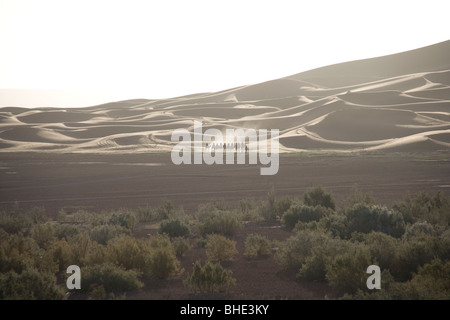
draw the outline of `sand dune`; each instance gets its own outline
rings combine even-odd
[[[42,108],[28,109],[17,106],[0,109],[0,152],[36,151],[41,152],[116,152],[121,153],[170,151],[175,142],[170,140],[173,129],[182,128],[192,130],[194,120],[202,120],[204,129],[214,128],[224,131],[228,128],[280,129],[280,152],[310,151],[323,152],[403,151],[410,152],[450,151],[450,40],[436,45],[388,56],[337,64],[266,82],[234,88],[212,93],[201,93],[161,100],[151,100],[141,99],[113,102],[85,108]]]

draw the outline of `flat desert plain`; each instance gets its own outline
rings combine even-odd
[[[39,206],[45,207],[48,213],[56,214],[63,208],[67,210],[84,209],[92,211],[158,206],[162,200],[169,200],[177,205],[182,205],[187,213],[193,213],[199,205],[214,200],[224,200],[235,206],[244,198],[265,199],[272,188],[278,196],[301,197],[307,189],[319,185],[332,192],[338,203],[343,203],[355,187],[370,193],[381,203],[390,205],[407,194],[422,191],[433,193],[440,191],[448,195],[450,188],[450,161],[445,153],[436,153],[425,155],[399,154],[332,155],[284,154],[280,156],[279,172],[275,175],[260,176],[260,165],[218,165],[176,165],[171,162],[170,153],[111,155],[83,154],[10,153],[2,154],[0,170],[0,204],[2,208],[12,208],[17,205],[24,209]]]

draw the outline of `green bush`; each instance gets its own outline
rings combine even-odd
[[[174,205],[171,201],[167,200],[162,200],[160,205],[156,208],[155,213],[155,217],[157,221],[160,221],[169,219],[173,218],[177,215],[177,211]]]
[[[180,266],[175,253],[171,247],[162,247],[152,251],[150,258],[150,265],[151,275],[163,279],[167,278],[171,276],[180,272]]]
[[[138,278],[138,272],[131,270],[126,270],[116,265],[108,263],[98,265],[88,266],[82,269],[81,276],[81,292],[91,292],[98,287],[103,287],[106,292],[113,292],[115,293],[136,290],[143,287],[143,283]]]
[[[289,209],[293,202],[287,195],[277,200],[274,189],[271,189],[267,196],[267,201],[260,206],[259,211],[259,215],[266,221],[271,221],[275,220],[279,218]]]
[[[227,293],[235,286],[236,280],[232,276],[232,271],[224,269],[219,263],[215,263],[207,262],[202,266],[200,261],[196,261],[194,265],[192,274],[189,274],[184,281],[184,285],[189,288],[190,291],[194,293]]]
[[[236,241],[228,239],[222,235],[216,234],[210,234],[207,238],[206,249],[206,253],[208,260],[213,261],[231,261],[238,252],[236,248]]]
[[[68,239],[77,235],[81,232],[79,227],[69,224],[57,224],[54,228],[54,233],[58,240],[64,239],[68,240]]]
[[[410,224],[406,227],[406,231],[404,235],[405,238],[408,239],[422,235],[437,235],[438,233],[436,229],[433,225],[426,221],[419,221],[421,222],[416,222],[412,224]]]
[[[309,255],[304,260],[296,276],[297,278],[302,280],[304,279],[314,281],[325,281],[327,270],[336,256],[346,253],[350,249],[351,245],[348,241],[342,240],[338,238],[333,238],[329,236],[324,236],[313,242]]]
[[[376,202],[371,194],[363,192],[356,187],[353,189],[351,193],[346,200],[346,208],[351,208],[357,204],[374,205],[376,204]]]
[[[334,210],[335,210],[335,203],[331,193],[325,191],[321,186],[317,186],[308,190],[307,191],[304,195],[304,201],[305,205],[312,207],[321,206]]]
[[[20,214],[12,215],[14,214],[0,213],[0,228],[10,234],[16,234],[20,232],[24,232],[31,228],[33,224],[31,217],[25,214]]]
[[[334,237],[338,237],[342,239],[347,239],[351,236],[346,225],[346,219],[345,215],[336,213],[324,217],[319,221],[318,225],[319,227],[333,235]]]
[[[361,290],[367,288],[366,281],[368,276],[366,272],[368,266],[374,264],[372,260],[368,249],[360,246],[355,246],[354,250],[336,256],[330,264],[327,266],[326,277],[330,286],[339,292],[352,294],[356,293],[359,288]]]
[[[142,222],[152,222],[156,220],[157,220],[156,215],[156,211],[151,207],[140,207],[136,209],[136,215],[137,221]]]
[[[321,206],[313,207],[306,206],[301,204],[295,204],[290,207],[283,215],[281,219],[283,223],[288,229],[292,230],[299,221],[307,223],[313,221],[319,221],[323,217],[329,214],[329,210]]]
[[[185,239],[181,237],[176,237],[172,239],[172,244],[176,257],[179,258],[183,256],[185,252],[189,250],[191,247],[188,241]]]
[[[159,232],[168,234],[171,237],[182,237],[186,236],[190,234],[190,231],[189,226],[178,218],[174,218],[176,219],[170,219],[162,221],[160,227]]]
[[[117,237],[124,235],[131,235],[131,234],[130,230],[120,225],[101,225],[93,227],[90,231],[90,238],[100,244],[106,245],[109,241]]]
[[[246,198],[239,201],[239,212],[242,220],[245,221],[256,221],[260,220],[260,218],[258,204],[255,200],[248,198]]]
[[[364,235],[363,243],[366,245],[369,250],[372,257],[378,262],[378,266],[383,270],[388,269],[392,271],[397,263],[398,259],[398,250],[401,245],[401,241],[386,234],[381,232],[371,232],[371,233]]]
[[[387,209],[386,207],[375,205],[358,204],[345,212],[346,220],[346,224],[349,233],[355,232],[368,233],[372,231],[379,231],[390,235],[397,238],[401,237],[404,234],[406,226],[402,216],[399,212]]]
[[[448,261],[444,263],[439,259],[433,259],[431,262],[419,268],[418,272],[414,274],[411,280],[404,282],[396,282],[392,281],[392,278],[388,279],[389,283],[385,284],[388,273],[384,272],[381,274],[382,290],[377,290],[374,292],[369,293],[360,291],[355,296],[356,299],[373,299],[408,300],[448,300],[450,296],[450,262]]]
[[[438,236],[422,235],[402,242],[402,243],[398,248],[398,260],[392,271],[393,276],[400,281],[405,281],[410,280],[414,273],[418,271],[419,267],[431,262],[436,257],[438,257],[441,250],[441,241]]]
[[[246,239],[245,244],[245,248],[244,255],[248,257],[253,257],[266,256],[271,254],[271,245],[270,241],[267,237],[257,234],[249,234]]]
[[[47,223],[45,224],[38,224],[33,227],[31,233],[32,238],[33,238],[40,247],[45,249],[51,242],[55,240],[55,236],[53,228],[51,224]]]
[[[281,242],[277,252],[276,257],[277,261],[281,264],[283,268],[287,269],[291,269],[298,270],[306,261],[307,257],[311,255],[311,251],[314,246],[318,246],[322,245],[326,240],[327,236],[325,234],[315,231],[305,230],[290,237],[283,242]]]
[[[65,299],[65,293],[63,289],[56,284],[56,279],[54,275],[47,273],[43,273],[31,268],[18,273],[11,271],[0,275],[0,299],[5,300],[60,300]]]
[[[198,215],[199,223],[198,227],[201,234],[205,236],[209,234],[222,234],[226,236],[232,236],[240,229],[242,224],[237,214],[231,211],[225,210],[220,210],[216,208],[209,211],[203,211]]]
[[[146,270],[146,260],[148,257],[150,250],[147,246],[141,245],[141,243],[133,237],[124,235],[115,238],[109,241],[106,248],[106,257],[107,261],[111,262],[116,265],[128,270],[133,269],[138,271],[145,272]]]
[[[82,267],[88,265],[103,263],[105,260],[107,255],[105,246],[91,240],[87,232],[84,231],[75,236],[71,238],[67,241],[71,249],[72,255],[74,260],[78,266]]]
[[[69,265],[73,264],[73,260],[74,262],[72,251],[69,245],[65,239],[61,240],[58,240],[52,243],[49,247],[47,251],[51,256],[52,261],[56,264],[57,268],[57,272],[61,273],[65,273]]]
[[[439,259],[433,259],[432,261],[419,268],[418,272],[413,277],[410,282],[403,283],[391,289],[392,299],[411,299],[420,300],[424,299],[433,300],[448,300],[450,297],[450,261],[443,262]]]
[[[29,267],[33,266],[35,257],[39,251],[37,245],[33,239],[24,236],[20,233],[18,234],[13,234],[5,241],[0,242],[0,272],[3,273],[10,271],[14,271],[17,273],[21,273]]]
[[[412,223],[425,220],[432,224],[437,224],[446,226],[450,226],[450,202],[448,198],[443,196],[440,192],[433,196],[430,195],[425,192],[419,192],[421,193],[407,195],[403,200],[394,204],[393,208],[403,214],[405,222]]]
[[[117,225],[127,229],[131,231],[134,229],[136,222],[136,217],[134,213],[130,212],[121,212],[117,213],[113,213],[110,217],[107,222],[107,224],[112,225]]]

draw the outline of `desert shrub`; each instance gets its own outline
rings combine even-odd
[[[71,249],[69,245],[65,239],[61,240],[58,240],[52,243],[49,247],[47,251],[51,254],[51,260],[56,264],[57,268],[57,272],[61,273],[65,273],[69,265],[73,264],[73,257]]]
[[[322,206],[330,209],[335,210],[335,203],[331,193],[325,191],[321,186],[317,186],[308,190],[307,191],[304,195],[303,200],[305,204],[306,205],[311,207]]]
[[[57,224],[54,228],[54,233],[57,239],[62,240],[60,239],[64,239],[68,240],[68,239],[77,235],[82,231],[79,230],[81,229],[76,226],[69,224]]]
[[[381,232],[373,232],[364,235],[363,243],[366,245],[369,250],[371,255],[378,263],[378,265],[382,270],[394,268],[397,262],[398,256],[398,249],[400,245],[400,240]]]
[[[0,275],[0,299],[5,300],[60,300],[65,299],[65,294],[63,289],[56,284],[56,279],[54,275],[47,273],[43,273],[34,269],[30,268],[18,273],[11,271]]]
[[[109,218],[107,222],[107,224],[112,225],[117,225],[125,228],[129,230],[133,230],[135,226],[136,222],[136,217],[134,213],[130,212],[120,212],[118,213],[113,213]]]
[[[245,198],[239,201],[239,212],[240,216],[243,221],[256,221],[260,220],[261,216],[259,214],[259,210],[258,203],[254,200],[249,198]]]
[[[155,218],[159,221],[160,221],[172,218],[176,215],[176,209],[174,205],[171,201],[165,199],[161,201],[160,205],[156,208],[155,213]]]
[[[187,277],[184,281],[184,285],[189,288],[190,291],[194,293],[227,293],[235,286],[236,282],[232,275],[232,271],[224,269],[219,263],[215,263],[207,262],[202,266],[200,261],[196,261],[193,268],[193,272],[187,276]]]
[[[418,272],[413,277],[409,282],[400,285],[396,288],[391,289],[394,300],[397,298],[418,300],[421,299],[444,300],[448,300],[450,296],[450,261],[443,262],[439,259],[433,259],[432,261],[419,268]]]
[[[450,201],[439,192],[436,195],[432,196],[424,192],[419,192],[421,193],[407,195],[403,200],[394,204],[393,208],[401,213],[404,217],[405,221],[411,223],[425,220],[432,224],[437,224],[446,226],[450,225]]]
[[[361,246],[355,246],[354,250],[349,251],[345,253],[336,256],[327,267],[326,278],[330,286],[339,292],[352,294],[356,293],[358,289],[362,289],[366,288],[366,281],[368,276],[366,272],[368,266],[374,264],[372,260],[368,249]]]
[[[292,232],[296,233],[301,232],[305,230],[309,230],[314,231],[320,229],[321,227],[317,221],[306,222],[298,221],[292,230]],[[322,228],[321,230],[323,230]]]
[[[392,273],[396,280],[403,281],[410,280],[413,274],[417,272],[419,267],[423,266],[433,260],[433,258],[438,257],[441,247],[440,238],[438,237],[427,235],[421,235],[416,237],[411,238],[407,241],[403,241],[398,248],[398,257],[397,262],[392,271]]]
[[[190,231],[189,226],[178,218],[174,218],[162,221],[160,227],[159,232],[168,234],[171,237],[182,237],[186,236],[190,234]]]
[[[399,212],[387,209],[386,207],[375,205],[358,204],[345,212],[347,229],[349,233],[355,232],[368,233],[372,231],[378,231],[383,232],[397,238],[401,237],[405,231],[405,223],[402,216]]]
[[[35,242],[31,239],[23,236],[24,235],[20,233],[11,235],[6,241],[0,243],[0,272],[5,273],[3,272],[14,271],[17,273],[21,273],[29,267],[34,265],[34,257],[39,250]]]
[[[438,233],[436,229],[433,225],[426,221],[419,221],[421,222],[416,222],[412,224],[409,224],[406,228],[405,234],[404,235],[405,239],[408,239],[422,235],[437,235],[437,232]]]
[[[307,223],[313,221],[318,221],[329,213],[329,209],[327,209],[321,206],[313,207],[306,206],[301,204],[292,205],[283,215],[282,220],[283,223],[288,229],[292,230],[299,221]]]
[[[51,224],[50,223],[47,223],[43,224],[37,224],[32,228],[31,233],[32,238],[33,238],[40,247],[45,249],[54,239],[55,241],[55,236],[53,228]]]
[[[334,214],[328,215],[324,217],[319,221],[318,226],[324,230],[325,230],[331,234],[335,237],[338,237],[342,239],[347,239],[351,236],[346,225],[346,219],[345,215],[336,213]]]
[[[146,207],[140,207],[136,209],[136,215],[137,221],[142,222],[151,222],[157,220],[156,217],[156,212],[154,209],[154,208],[148,206]]]
[[[105,247],[91,240],[87,232],[84,231],[73,237],[67,240],[71,248],[74,261],[76,261],[76,264],[81,267],[88,264],[91,264],[95,261],[91,261],[91,256],[93,244],[97,244],[98,246]]]
[[[358,187],[354,187],[349,195],[346,200],[345,203],[346,208],[351,208],[357,204],[373,205],[377,204],[371,193],[364,192],[359,189]]]
[[[290,208],[293,203],[293,201],[290,197],[286,196],[276,200],[275,205],[275,213],[277,218],[282,217],[283,214]]]
[[[106,257],[108,261],[123,268],[128,270],[131,269],[138,270],[144,272],[146,269],[146,256],[151,249],[146,250],[145,251],[146,247],[140,244],[137,239],[130,236],[123,235],[113,239],[108,242],[106,249]]]
[[[265,221],[272,221],[276,219],[276,215],[275,210],[270,204],[266,203],[263,203],[258,209],[258,215]]]
[[[196,246],[200,248],[204,248],[206,247],[207,239],[203,237],[202,237],[198,239],[197,238],[196,245]]]
[[[143,287],[143,283],[139,281],[137,272],[133,270],[127,270],[111,263],[104,263],[102,264],[87,266],[82,269],[81,280],[81,291],[86,293],[91,291],[100,286],[103,287],[106,292],[122,292],[140,289]]]
[[[188,241],[182,237],[176,237],[172,239],[172,244],[176,257],[179,258],[183,256],[185,252],[189,250],[191,247]]]
[[[141,250],[141,256],[143,256],[145,265],[144,266],[143,271],[145,275],[151,277],[166,278],[181,272],[180,264],[177,258],[175,249],[169,237],[165,234],[157,234],[148,239],[143,240],[139,242]]]
[[[439,237],[440,250],[439,251],[439,257],[444,261],[450,260],[450,229],[448,229],[442,233]]]
[[[83,226],[94,226],[104,224],[106,223],[106,214],[98,214],[89,212],[81,209],[69,214],[63,211],[59,213],[58,221],[61,223],[69,223],[78,225]]]
[[[273,188],[267,193],[267,201],[259,207],[259,215],[266,221],[271,221],[275,220],[279,218],[289,209],[293,202],[294,201],[287,196],[277,199]]]
[[[198,227],[200,232],[202,235],[215,234],[222,234],[228,236],[232,236],[238,231],[242,224],[237,214],[231,211],[225,210],[220,210],[216,208],[209,211],[201,211],[199,215],[198,214],[199,223]]]
[[[314,246],[323,244],[327,237],[324,233],[309,230],[305,230],[290,237],[280,244],[276,256],[277,261],[286,269],[293,269],[298,270],[306,261],[307,257],[311,255],[311,250]]]
[[[439,259],[434,259],[429,263],[418,269],[418,272],[414,274],[411,280],[404,282],[397,282],[391,281],[387,284],[384,283],[387,275],[383,270],[381,277],[382,285],[382,289],[372,293],[360,292],[354,297],[357,299],[379,299],[402,300],[448,300],[450,296],[450,261],[444,262]]]
[[[151,275],[163,279],[167,278],[172,275],[176,274],[181,271],[180,269],[179,262],[176,257],[174,250],[170,247],[163,247],[155,249],[151,252],[149,264],[150,265]]]
[[[92,228],[89,233],[92,240],[97,242],[98,243],[105,245],[111,240],[122,235],[131,235],[131,234],[130,230],[123,226],[119,225],[100,225]]]
[[[0,228],[10,234],[15,234],[20,232],[24,232],[31,228],[33,223],[31,217],[25,214],[14,214],[0,213]]]
[[[228,239],[222,235],[218,234],[210,234],[207,238],[206,249],[206,253],[208,260],[213,261],[229,261],[233,260],[233,258],[238,252],[236,248],[236,241]]]
[[[245,244],[245,249],[244,254],[248,257],[256,257],[269,255],[271,252],[271,245],[270,241],[267,237],[257,234],[249,234],[246,239]]]
[[[327,269],[335,257],[348,251],[351,245],[348,241],[342,240],[338,238],[333,238],[328,236],[318,239],[320,240],[314,242],[309,255],[304,260],[304,262],[299,269],[296,277],[301,280],[305,279],[315,281],[325,281],[326,277]]]
[[[34,224],[43,224],[49,221],[46,211],[44,207],[33,207],[32,209],[27,212],[27,214],[31,219]]]

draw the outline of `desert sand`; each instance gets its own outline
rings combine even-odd
[[[313,151],[318,152],[405,151],[424,152],[450,150],[450,40],[435,45],[393,55],[333,65],[262,83],[239,87],[213,93],[202,93],[162,100],[139,99],[115,102],[84,108],[37,108],[29,109],[18,106],[0,108],[0,152],[105,153],[141,153],[170,151],[175,143],[170,140],[173,129],[182,128],[192,130],[194,120],[202,120],[204,129],[215,128],[224,131],[228,129],[279,129],[280,152],[292,152]]]

